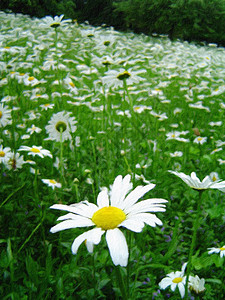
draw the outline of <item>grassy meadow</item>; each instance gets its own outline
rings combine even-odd
[[[32,19],[28,16],[0,13],[0,166],[1,178],[0,201],[0,291],[1,299],[150,299],[224,299],[225,211],[225,200],[223,184],[210,188],[210,184],[202,189],[195,188],[168,171],[181,172],[189,176],[194,171],[201,180],[206,177],[213,184],[225,179],[225,124],[224,120],[225,104],[225,49],[214,44],[204,46],[180,41],[171,41],[165,36],[149,36],[117,32],[113,28],[97,27],[55,18]],[[75,255],[70,251],[74,239],[88,230],[84,225],[54,233],[49,230],[61,221],[66,213],[49,207],[63,204],[75,209],[88,203],[95,204],[101,200],[99,195],[121,195],[124,187],[114,184],[114,193],[112,186],[115,179],[129,174],[131,182],[128,189],[132,190],[139,186],[149,186],[148,192],[139,194],[139,202],[153,198],[166,199],[165,209],[152,211],[158,219],[137,229],[135,223],[128,228],[121,226],[120,230],[126,238],[129,251],[128,263],[124,265],[113,261],[111,250],[104,234],[100,241],[84,239]],[[167,275],[177,271],[165,288],[159,284]],[[186,275],[199,277],[193,285],[185,283]],[[116,237],[112,246],[116,257],[121,255]],[[199,287],[200,281],[205,287]]]

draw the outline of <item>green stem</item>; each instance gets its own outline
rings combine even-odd
[[[62,134],[63,130],[64,129],[60,128],[60,168],[59,168],[60,170],[61,182],[64,187],[66,181],[65,180],[64,171],[63,156],[63,147]]]
[[[125,300],[129,299],[127,293],[125,286],[124,281],[121,274],[120,267],[118,266],[115,267],[116,273],[116,274],[118,285],[122,295],[122,299]]]
[[[34,229],[29,236],[22,245],[19,249],[17,253],[18,255],[19,253],[22,249],[23,249],[26,244],[30,239],[33,235],[38,229],[41,225],[45,217],[45,211],[39,223]]]
[[[197,233],[197,231],[199,227],[200,218],[201,210],[202,198],[202,194],[204,190],[198,190],[199,194],[199,198],[197,208],[197,212],[195,220],[193,226],[193,232],[191,244],[189,252],[187,268],[186,275],[185,295],[185,298],[183,299],[187,300],[188,298],[188,284],[189,278],[191,271],[191,262],[195,247],[196,243]]]

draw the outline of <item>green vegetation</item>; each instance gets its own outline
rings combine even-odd
[[[110,27],[95,27],[65,20],[60,17],[39,19],[17,14],[0,12],[1,25],[0,64],[0,222],[0,299],[5,300],[81,299],[177,300],[184,291],[186,274],[200,277],[202,286],[197,282],[194,287],[186,286],[186,296],[205,300],[224,299],[225,291],[224,278],[225,241],[224,236],[225,204],[224,187],[225,173],[224,135],[225,129],[224,115],[225,105],[225,49],[214,45],[202,46],[192,43],[171,40],[164,36],[149,37],[143,34],[121,33]],[[189,185],[168,170],[179,171],[192,176]],[[165,206],[155,206],[142,201],[155,198],[166,199]],[[99,236],[82,235],[94,228],[101,234],[103,229],[111,233],[103,233],[100,242]],[[107,211],[107,191],[114,200],[112,211]],[[71,252],[72,244],[77,237],[81,237],[79,250]],[[164,279],[168,273],[176,272],[166,288]],[[122,202],[125,193],[131,195],[125,206],[118,207]],[[119,175],[131,180],[133,187],[127,181],[121,186]],[[123,264],[126,251],[126,242],[129,250],[129,261]],[[137,206],[132,210],[127,209],[131,202],[137,200]],[[57,230],[56,224],[64,224],[67,230]],[[199,183],[192,172],[196,172],[201,181],[206,177],[203,183]],[[60,210],[66,206],[73,214]],[[130,217],[133,223],[122,225]],[[138,187],[132,195],[127,192]],[[111,192],[115,177],[117,182]],[[116,267],[115,256],[120,263]],[[100,208],[95,211],[97,202]]]
[[[1,0],[0,9],[9,9],[14,12],[18,12],[38,17],[51,16],[64,14],[66,18],[76,19],[81,23],[88,20],[91,25],[99,25],[106,24],[112,26],[120,30],[131,30],[137,33],[144,33],[150,35],[155,33],[168,35],[172,39],[178,39],[192,41],[214,43],[225,46],[225,37],[224,33],[225,23],[225,1],[221,0],[114,0],[85,0],[12,0]]]

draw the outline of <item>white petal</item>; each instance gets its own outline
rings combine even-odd
[[[123,201],[126,195],[130,190],[132,188],[132,184],[130,181],[131,177],[130,175],[126,175],[123,180],[122,175],[118,175],[114,181],[111,192],[111,198],[110,196],[111,205],[117,207],[120,202]]]
[[[171,278],[167,277],[163,278],[159,283],[159,287],[162,289],[166,289],[170,284],[171,286]]]
[[[154,188],[155,186],[155,184],[149,184],[145,186],[137,186],[126,198],[123,202],[121,209],[127,208],[131,206],[135,203],[145,194],[150,190]]]
[[[127,266],[129,253],[128,251],[128,247],[126,241],[126,240],[122,232],[117,228],[109,230],[106,233],[106,239],[111,257],[114,264],[115,266],[119,265],[123,267]]]
[[[51,233],[55,233],[59,231],[61,231],[67,229],[75,228],[80,227],[92,226],[94,225],[92,221],[88,219],[87,218],[87,222],[82,224],[78,220],[78,222],[74,220],[67,220],[60,223],[52,227],[50,230]]]
[[[77,215],[70,213],[68,214],[67,214],[58,218],[57,221],[61,221],[68,220],[74,221],[74,225],[77,224],[76,228],[77,227],[82,227],[95,225],[91,219],[78,215]]]
[[[108,194],[106,190],[101,191],[98,195],[97,200],[97,204],[99,208],[106,207],[104,206],[109,206],[109,199]]]
[[[80,215],[86,217],[92,217],[94,212],[98,210],[98,207],[94,204],[90,203],[87,201],[83,201],[83,202],[72,204],[74,205],[67,205],[59,204],[55,204],[50,207],[51,209],[55,209],[72,212],[72,213]]]
[[[101,230],[101,228],[95,228],[90,230],[86,232],[85,232],[77,237],[74,241],[71,248],[73,254],[76,254],[79,247],[86,239],[87,241],[88,242],[96,245],[97,244],[101,241],[101,237],[104,233],[106,231]]]
[[[183,298],[185,294],[185,288],[183,283],[178,283],[178,287],[181,297]]]
[[[137,232],[141,232],[144,226],[144,222],[140,221],[141,220],[126,219],[126,220],[122,222],[119,226],[125,227],[126,228],[132,231]]]
[[[124,211],[126,214],[130,213],[137,214],[135,213],[146,212],[154,212],[165,211],[165,206],[163,203],[169,202],[167,200],[163,199],[157,199],[153,198],[155,199],[150,199],[144,200],[138,203],[137,203],[130,207],[124,209]]]
[[[138,213],[140,214],[131,215],[131,216],[129,215],[127,216],[129,220],[134,221],[138,220],[145,223],[150,226],[155,227],[157,225],[162,225],[162,221],[158,218],[157,217],[155,214],[147,213]]]

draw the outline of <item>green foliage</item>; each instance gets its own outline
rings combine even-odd
[[[64,14],[66,18],[78,19],[78,22],[89,21],[90,24],[97,25],[105,24],[113,26],[117,29],[124,30],[131,30],[135,32],[149,34],[155,33],[168,35],[172,39],[179,39],[191,41],[206,42],[216,43],[220,45],[225,45],[225,38],[224,34],[225,22],[225,1],[219,0],[114,0],[85,0],[13,0],[1,0],[0,9],[9,9],[13,11],[31,15],[31,16],[42,17],[49,15],[53,16]]]
[[[126,28],[132,29],[137,32],[143,32],[147,34],[157,33],[160,34],[167,34],[173,39],[178,38],[191,41],[202,41],[213,42],[225,45],[224,31],[225,25],[225,2],[220,0],[181,0],[177,1],[171,0],[136,0],[118,1],[118,0],[114,2],[115,10],[123,13]]]

